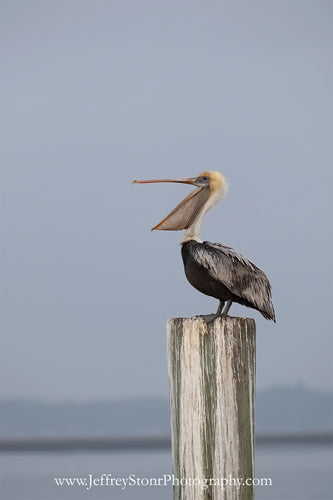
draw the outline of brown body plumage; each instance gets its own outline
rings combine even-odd
[[[271,288],[265,273],[247,259],[231,248],[215,243],[205,241],[201,243],[194,240],[190,240],[182,244],[182,255],[186,277],[195,288],[205,294],[217,298],[222,304],[229,301],[238,303],[258,310],[267,319],[275,320],[275,315],[271,297]]]

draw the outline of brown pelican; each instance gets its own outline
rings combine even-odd
[[[186,277],[193,287],[205,294],[220,299],[217,314],[227,315],[233,301],[234,302],[256,309],[267,319],[275,321],[275,314],[271,296],[271,286],[264,272],[242,255],[231,248],[218,243],[202,242],[199,238],[199,231],[202,220],[207,211],[222,198],[226,190],[226,181],[221,173],[214,171],[206,171],[196,177],[190,178],[134,181],[134,183],[142,183],[173,182],[193,185],[197,187],[173,210],[157,225],[151,230],[186,230],[182,243],[182,255]]]

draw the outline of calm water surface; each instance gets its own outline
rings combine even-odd
[[[96,486],[89,489],[83,486],[56,486],[54,478],[69,477],[88,478],[89,487],[89,475],[100,478],[103,473],[122,478],[127,477],[132,474],[141,478],[158,478],[171,473],[171,458],[167,451],[154,451],[131,453],[126,452],[74,453],[0,453],[0,500],[82,500],[86,499],[145,500],[172,500],[172,486],[127,486],[124,490],[116,486]],[[256,493],[256,500],[333,500],[333,451],[331,447],[322,445],[274,446],[262,445],[256,448],[256,477],[271,478],[273,485],[258,487]]]

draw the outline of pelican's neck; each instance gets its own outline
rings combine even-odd
[[[197,219],[192,223],[186,231],[183,238],[182,243],[184,243],[191,240],[194,240],[198,242],[202,242],[202,241],[199,237],[199,233],[201,225],[202,220],[207,210],[203,211],[202,209],[202,213],[198,215]]]
[[[224,192],[222,185],[215,189],[211,190],[210,195],[208,199],[192,223],[187,229],[185,233],[183,238],[182,243],[185,243],[191,240],[194,240],[198,242],[203,242],[199,237],[199,233],[201,225],[203,218],[208,210],[215,204],[220,200]]]

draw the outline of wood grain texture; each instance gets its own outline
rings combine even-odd
[[[170,392],[171,418],[171,432],[173,456],[173,471],[175,478],[182,480],[182,484],[174,486],[174,499],[199,500],[203,499],[248,500],[253,499],[253,486],[232,484],[221,488],[222,479],[241,479],[252,478],[254,473],[254,410],[255,388],[255,323],[253,319],[223,317],[218,317],[212,321],[210,317],[199,316],[192,318],[177,318],[168,321],[168,365]],[[195,486],[189,484],[189,479],[197,481]],[[214,479],[213,483],[209,485],[209,479]]]

